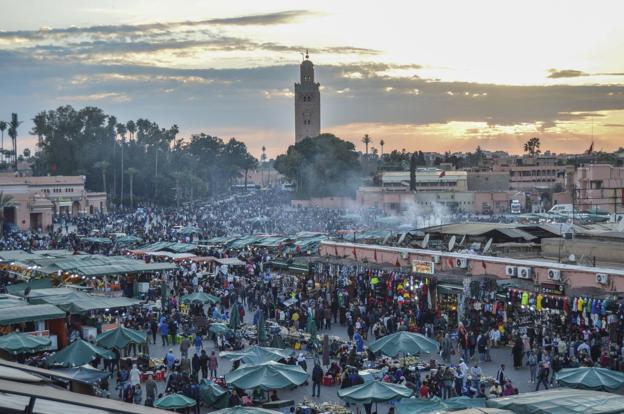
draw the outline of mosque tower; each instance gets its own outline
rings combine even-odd
[[[320,135],[320,98],[319,83],[315,83],[314,78],[314,65],[309,59],[308,51],[306,51],[305,57],[300,66],[300,83],[295,83],[295,142],[298,142],[308,137],[315,137]]]

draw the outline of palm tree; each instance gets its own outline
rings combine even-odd
[[[4,151],[3,153],[4,147],[4,132],[7,128],[8,126],[6,122],[4,121],[0,121],[0,129],[1,137],[0,150],[2,151],[3,159],[4,157]]]
[[[120,179],[120,197],[119,202],[123,207],[124,183],[124,154],[125,138],[127,130],[126,126],[119,122],[116,126],[116,130],[121,139],[121,165],[120,172],[121,170]]]
[[[134,206],[133,201],[133,181],[135,174],[139,171],[133,167],[129,167],[126,171],[129,177],[129,181],[130,191],[129,195],[130,199],[130,207],[133,208]]]
[[[103,160],[95,163],[94,166],[97,169],[101,170],[102,176],[102,180],[103,192],[104,192],[108,195],[107,191],[106,178],[106,174],[107,170],[110,165],[109,161]]]
[[[385,142],[382,138],[379,143],[379,144],[381,148],[381,156],[383,157],[384,152],[384,148]]]
[[[531,137],[524,145],[524,152],[527,152],[530,156],[534,156],[540,154],[541,150],[540,149],[540,139],[536,137]]]
[[[13,201],[13,197],[10,195],[5,195],[3,191],[2,193],[0,190],[0,229],[4,229],[4,209],[8,207],[12,207],[14,205]]]
[[[372,140],[368,134],[367,135],[366,133],[362,139],[362,143],[366,144],[365,145],[366,151],[366,155],[368,155],[368,147]]]
[[[129,133],[130,134],[129,139],[134,139],[134,136],[137,129],[135,122],[133,120],[129,120],[126,124],[126,128]]]
[[[13,145],[13,160],[15,171],[17,171],[17,141],[16,143],[17,135],[17,129],[21,123],[18,120],[18,116],[16,113],[12,113],[12,119],[9,125],[9,136],[11,137]]]

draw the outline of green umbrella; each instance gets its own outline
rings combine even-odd
[[[37,352],[45,349],[50,346],[51,342],[49,338],[16,332],[14,332],[8,335],[0,336],[0,349],[1,349],[12,354],[29,353]]]
[[[485,398],[471,398],[462,396],[460,397],[455,397],[443,400],[437,397],[425,400],[411,398],[402,400],[397,406],[398,414],[425,414],[435,412],[451,411],[469,408],[485,407]]]
[[[113,353],[103,348],[91,344],[81,339],[79,339],[47,358],[48,365],[80,366],[90,362],[98,356],[106,359],[110,359],[114,358]]]
[[[240,314],[238,304],[235,303],[232,308],[230,316],[229,325],[230,328],[234,330],[238,329],[239,326],[241,321],[240,320]]]
[[[266,343],[267,340],[266,323],[263,310],[261,311],[258,318],[257,325],[258,343],[262,344]]]
[[[277,361],[283,359],[288,359],[293,352],[277,348],[273,348],[256,346],[253,346],[248,349],[243,351],[221,352],[219,356],[232,361],[240,361],[246,364],[257,364],[272,361]]]
[[[138,344],[143,344],[147,342],[147,336],[145,332],[143,332],[127,328],[123,326],[120,326],[116,328],[100,334],[96,338],[96,344],[102,347],[109,349],[115,348],[119,349],[123,349],[131,343]]]
[[[555,378],[560,385],[572,388],[578,388],[602,391],[615,391],[624,385],[624,373],[604,368],[588,367],[583,367],[579,368],[568,368],[562,369],[555,374]]]
[[[188,227],[184,227],[179,230],[178,229],[178,233],[185,235],[197,234],[201,234],[201,229],[197,228],[199,227],[191,226],[186,226]]]
[[[200,302],[206,304],[215,304],[220,302],[220,298],[216,296],[202,292],[196,292],[188,295],[183,296],[180,298],[181,302],[187,304],[187,303]]]
[[[212,323],[208,331],[217,335],[222,334],[228,335],[233,333],[232,329],[227,325],[223,323]]]
[[[180,409],[185,408],[192,407],[196,405],[196,401],[184,395],[180,394],[170,394],[162,397],[154,401],[154,407],[158,408],[171,410],[172,409]]]
[[[209,406],[216,408],[223,408],[227,407],[231,392],[227,389],[222,387],[207,379],[202,379],[199,385],[199,389],[200,397],[204,403],[205,403]]]
[[[271,361],[253,365],[244,365],[233,371],[225,375],[226,383],[242,389],[251,389],[255,388],[270,389],[282,389],[303,384],[308,378],[307,372],[297,365],[286,365]]]
[[[257,407],[251,407],[235,406],[237,407],[232,407],[214,411],[210,414],[281,414],[281,412],[279,411],[270,410]]]
[[[361,403],[366,404],[390,401],[409,397],[412,395],[413,391],[406,386],[383,382],[376,381],[372,381],[366,383],[341,389],[338,392],[338,396],[343,400],[352,403]]]
[[[616,394],[590,390],[562,388],[543,391],[522,393],[505,397],[490,399],[486,400],[486,406],[495,408],[506,409],[518,414],[567,414],[572,413],[595,414],[621,414],[624,406],[624,397]]]
[[[369,345],[369,349],[374,352],[380,352],[390,357],[396,357],[398,354],[409,355],[417,354],[421,352],[430,353],[438,352],[439,348],[438,342],[422,335],[405,331],[399,331],[399,332],[385,336]]]

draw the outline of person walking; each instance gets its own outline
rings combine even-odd
[[[198,375],[199,377],[199,372],[201,368],[200,365],[200,359],[198,353],[195,353],[191,361],[192,375],[193,379],[195,382],[199,382]]]
[[[322,383],[323,375],[323,371],[321,367],[318,362],[315,362],[315,364],[312,373],[312,391],[313,397],[320,397],[321,381]],[[315,392],[316,390],[316,394],[315,396]]]
[[[527,363],[529,367],[530,371],[530,383],[535,383],[537,379],[537,372],[538,364],[537,357],[534,351],[530,350],[528,354]]]
[[[205,350],[201,350],[201,354],[199,358],[200,367],[202,372],[202,378],[204,379],[208,377],[208,359],[209,361],[208,355],[207,355]]]
[[[208,367],[210,371],[210,376],[211,378],[215,378],[217,377],[218,359],[215,353],[215,351],[212,351],[208,361]]]
[[[150,329],[154,345],[156,344],[156,340],[158,331],[158,324],[156,320],[154,319],[152,319],[150,323]]]
[[[184,336],[180,343],[180,349],[181,357],[182,359],[187,358],[188,358],[188,351],[191,345],[189,340],[187,336]]]
[[[540,365],[539,373],[538,374],[537,383],[535,391],[539,391],[540,384],[544,384],[545,389],[548,389],[548,380],[550,371],[549,368],[548,363],[544,362]]]
[[[166,321],[167,320],[163,320],[159,325],[159,329],[162,341],[162,346],[169,346],[168,333],[169,335],[169,326]]]
[[[201,335],[198,334],[200,333],[197,333],[194,338],[193,343],[195,347],[195,350],[196,354],[199,354],[201,349],[203,348],[203,341]]]
[[[155,401],[158,394],[158,386],[152,375],[149,375],[148,379],[145,384],[145,396],[146,394],[145,405],[148,406],[153,406],[154,401]]]

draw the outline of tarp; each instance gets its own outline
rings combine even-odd
[[[179,409],[196,406],[196,401],[184,395],[180,394],[170,394],[162,397],[158,399],[154,402],[154,407],[164,409],[170,410],[175,409]]]
[[[53,305],[45,304],[40,305],[29,305],[17,307],[0,308],[0,326],[15,324],[26,322],[39,321],[63,318],[66,316],[65,312]]]
[[[74,367],[83,365],[89,363],[98,356],[107,359],[111,359],[115,356],[111,352],[103,348],[91,344],[81,339],[79,339],[47,358],[48,365],[61,365],[67,367]]]
[[[147,336],[145,332],[143,332],[127,328],[123,326],[121,326],[98,335],[96,339],[97,345],[109,349],[117,348],[118,349],[124,349],[129,344],[143,344],[147,342]]]
[[[88,364],[77,367],[55,369],[51,370],[68,376],[74,381],[86,384],[95,384],[102,380],[111,376],[110,372],[97,369]]]
[[[201,400],[207,405],[214,408],[224,408],[228,406],[230,395],[231,394],[229,390],[218,385],[211,381],[207,379],[202,379],[199,385],[199,391]]]
[[[186,226],[176,231],[179,233],[185,235],[197,234],[201,234],[202,232],[200,228],[193,226]]]
[[[343,400],[352,403],[365,403],[365,404],[390,401],[399,399],[406,398],[412,395],[413,391],[406,386],[383,382],[373,381],[366,383],[341,389],[338,392],[338,396]]]
[[[219,259],[215,259],[214,261],[219,264],[221,265],[236,266],[244,266],[247,264],[246,263],[236,258],[223,258]]]
[[[577,388],[604,391],[615,391],[624,385],[624,373],[604,368],[590,367],[582,367],[580,368],[568,368],[562,369],[556,373],[555,379],[559,382],[560,385],[572,388]]]
[[[438,352],[439,348],[438,342],[423,335],[406,331],[399,331],[399,332],[385,336],[369,345],[369,349],[374,352],[380,352],[387,356],[394,357],[400,354],[409,355],[417,354],[422,352],[429,353],[433,353]]]
[[[143,246],[137,249],[145,252],[152,251],[150,252],[163,250],[168,251],[175,253],[183,253],[190,252],[198,248],[198,246],[194,244],[183,243],[171,242],[157,242],[149,245]]]
[[[517,414],[571,414],[575,413],[592,414],[621,414],[624,409],[624,397],[616,394],[587,390],[563,388],[558,389],[527,393],[487,400],[485,406],[510,410]]]
[[[257,346],[253,346],[248,349],[240,351],[221,352],[219,356],[232,361],[241,361],[246,364],[257,364],[272,361],[277,361],[283,359],[287,359],[292,355],[292,351],[285,350],[278,348],[273,348]]]
[[[17,294],[20,292],[24,292],[27,287],[31,287],[31,290],[46,288],[52,288],[52,280],[45,278],[47,279],[30,279],[28,282],[9,285],[6,286],[7,293],[12,294]]]
[[[244,365],[233,371],[225,374],[226,383],[242,389],[251,389],[255,388],[270,389],[282,389],[303,384],[308,378],[308,374],[298,365],[286,365],[271,361],[266,363],[251,365]]]
[[[216,296],[202,292],[196,292],[181,297],[180,300],[182,303],[186,303],[199,302],[206,304],[215,304],[220,302],[220,298]]]
[[[49,347],[51,343],[50,339],[46,337],[14,332],[8,335],[0,336],[0,349],[1,349],[12,354],[29,353],[41,351]]]
[[[102,244],[107,245],[112,244],[112,242],[109,238],[93,237],[84,237],[79,240],[84,243],[97,244]]]
[[[233,331],[227,324],[223,323],[212,323],[209,328],[209,332],[216,334],[231,334],[234,332]]]
[[[129,307],[138,305],[142,302],[136,299],[121,297],[109,297],[85,294],[80,292],[73,291],[67,294],[56,296],[45,296],[30,299],[32,303],[45,303],[54,305],[68,313],[73,314],[83,314],[92,311]]]
[[[455,397],[443,400],[437,397],[425,400],[409,398],[411,399],[403,399],[397,406],[398,414],[422,414],[434,412],[438,412],[453,411],[461,409],[479,407],[485,407],[485,398],[471,398],[461,396],[463,397]]]
[[[237,406],[235,407],[227,408],[212,412],[211,414],[281,414],[281,412],[279,411],[270,410],[257,407],[249,406]]]

